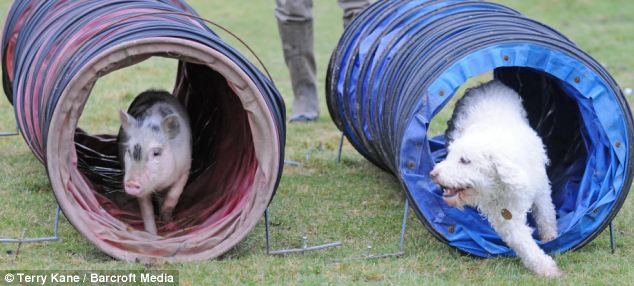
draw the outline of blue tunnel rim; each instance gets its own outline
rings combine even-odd
[[[619,106],[620,120],[626,128],[614,132],[624,131],[625,157],[626,162],[620,162],[624,170],[618,174],[624,174],[621,186],[619,186],[616,200],[610,203],[606,214],[599,218],[600,222],[590,234],[581,239],[575,241],[574,245],[556,249],[552,252],[560,253],[581,248],[598,236],[610,223],[618,213],[626,198],[632,183],[633,176],[632,171],[634,164],[632,157],[634,153],[634,136],[632,132],[633,124],[629,107],[616,83],[597,63],[592,61],[588,62],[580,59],[574,59],[575,63],[593,71],[590,76],[601,83],[607,96],[611,97]],[[405,137],[411,132],[413,126],[417,124],[416,116],[422,111],[417,110],[406,125],[398,156],[399,171],[397,176],[408,198],[412,204],[414,210],[419,219],[435,238],[465,254],[486,258],[498,255],[513,255],[504,253],[494,254],[474,251],[451,245],[451,241],[438,231],[422,212],[417,201],[415,200],[413,192],[417,189],[423,189],[406,178],[408,161],[407,156],[416,144],[420,144],[420,140]],[[546,69],[540,66],[533,66],[516,62],[516,58],[512,58],[506,62],[500,56],[494,65],[481,68],[481,72],[467,75],[465,80],[455,86],[446,96],[443,105],[439,106],[437,111],[441,110],[451,97],[455,96],[455,92],[466,80],[483,72],[492,71],[501,67],[508,67],[531,68],[554,77],[573,86],[579,86],[575,81],[576,75],[571,75],[565,79],[551,73],[552,69]],[[475,54],[491,53],[502,48],[516,50],[528,46],[541,46],[535,43],[524,42],[520,43],[498,43],[472,51],[450,65],[453,67],[458,66],[461,61]],[[428,91],[434,89],[443,78],[450,72],[450,68],[446,68],[440,75],[434,77],[434,83],[427,86]],[[423,145],[429,146],[427,130],[425,129]],[[564,54],[562,51],[545,48],[546,51]],[[421,155],[416,157],[418,163],[425,158]],[[418,97],[417,107],[419,105],[422,97]],[[566,54],[571,60],[574,55]],[[612,150],[615,142],[610,141]],[[588,75],[584,73],[584,82]],[[592,65],[599,69],[593,70]],[[582,126],[586,126],[582,120]],[[428,92],[423,96],[428,96]],[[447,87],[452,85],[443,85]]]

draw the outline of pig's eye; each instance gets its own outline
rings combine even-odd
[[[155,157],[161,156],[162,152],[162,149],[160,148],[154,148],[152,151],[152,155]]]
[[[461,157],[460,159],[460,163],[463,164],[470,164],[471,162],[470,160],[464,157]]]

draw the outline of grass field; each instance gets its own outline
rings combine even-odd
[[[149,268],[179,270],[181,285],[285,284],[391,284],[398,285],[431,284],[450,285],[463,284],[512,285],[516,284],[631,285],[634,280],[634,218],[632,199],[628,199],[615,220],[618,248],[617,254],[611,255],[607,231],[581,250],[560,255],[556,259],[566,276],[558,280],[546,280],[533,276],[515,258],[479,259],[463,255],[434,239],[411,213],[405,244],[405,257],[376,260],[353,260],[364,254],[369,243],[374,254],[397,251],[404,196],[395,178],[381,171],[360,156],[349,144],[344,145],[343,164],[336,164],[336,149],[340,134],[329,118],[323,97],[323,86],[327,62],[342,30],[341,13],[334,0],[315,0],[315,36],[319,88],[322,105],[322,117],[317,123],[288,125],[287,159],[299,161],[301,166],[287,166],[271,208],[273,248],[301,247],[303,235],[307,235],[310,245],[341,239],[343,247],[317,252],[283,256],[266,256],[263,220],[248,237],[219,260],[185,264],[155,265]],[[497,0],[561,31],[606,66],[622,87],[634,87],[634,0],[537,0],[533,1]],[[20,136],[0,139],[0,236],[19,237],[25,229],[27,236],[51,235],[56,204],[44,168],[31,153]],[[224,25],[246,40],[264,61],[289,106],[292,95],[273,13],[274,0],[189,0],[199,13]],[[136,93],[151,87],[171,88],[175,72],[175,61],[154,59],[124,70],[113,73],[99,81],[83,114],[81,126],[93,132],[114,132],[118,128],[116,110],[125,108]],[[66,220],[62,219],[59,242],[22,245],[19,257],[13,255],[16,245],[0,243],[0,269],[143,269],[145,266],[116,261],[100,252],[74,230]],[[0,100],[0,131],[11,130],[14,125],[12,108],[6,100]],[[11,1],[0,0],[0,15],[5,15]]]

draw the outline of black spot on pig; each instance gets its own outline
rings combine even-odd
[[[128,110],[128,113],[135,117],[140,122],[144,121],[144,119],[150,114],[147,114],[150,107],[167,99],[176,100],[171,94],[165,91],[159,90],[147,90],[138,95],[131,104]],[[161,116],[164,117],[164,115]]]
[[[161,116],[162,117],[166,117],[166,116],[174,113],[174,111],[170,108],[165,106],[161,106],[160,108],[159,106],[159,112]]]
[[[141,147],[139,144],[135,144],[133,149],[132,158],[136,161],[141,161],[142,148]]]

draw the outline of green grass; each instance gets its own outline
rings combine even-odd
[[[150,266],[180,270],[181,285],[286,284],[392,284],[399,285],[422,284],[536,284],[631,284],[634,279],[634,238],[632,200],[628,199],[616,219],[618,250],[613,256],[610,252],[608,232],[604,233],[581,250],[560,255],[555,258],[567,276],[558,280],[545,280],[533,276],[515,258],[479,259],[465,256],[434,239],[412,214],[407,232],[404,257],[378,260],[352,260],[365,253],[368,244],[372,244],[374,254],[397,251],[404,195],[397,181],[362,158],[349,144],[345,144],[342,164],[335,163],[339,133],[329,118],[322,93],[327,62],[342,30],[341,13],[334,0],[317,0],[315,4],[315,35],[319,88],[323,115],[317,123],[288,125],[287,158],[302,163],[299,167],[287,166],[271,208],[273,248],[301,247],[301,236],[307,235],[311,245],[340,239],[345,244],[339,248],[310,253],[281,256],[266,256],[263,220],[248,237],[220,259],[206,262]],[[634,1],[546,0],[533,1],[505,0],[499,1],[554,27],[569,37],[605,65],[622,87],[634,87]],[[49,185],[45,168],[36,160],[20,137],[0,138],[0,235],[18,237],[25,229],[27,236],[51,235],[56,204]],[[274,1],[234,0],[191,0],[192,4],[200,14],[227,27],[242,37],[261,57],[290,106],[292,95],[273,13]],[[112,74],[99,81],[82,117],[81,126],[93,132],[115,132],[117,128],[116,110],[125,108],[135,94],[150,87],[172,88],[175,69],[173,60],[153,59],[144,63]],[[0,244],[0,269],[141,269],[145,266],[116,261],[103,254],[80,235],[63,219],[60,228],[61,241],[22,245],[19,256],[5,254],[9,250],[15,250],[16,245]],[[13,112],[7,101],[0,99],[0,131],[13,128]],[[10,1],[0,0],[0,15],[5,15]],[[236,41],[227,40],[237,47]]]

